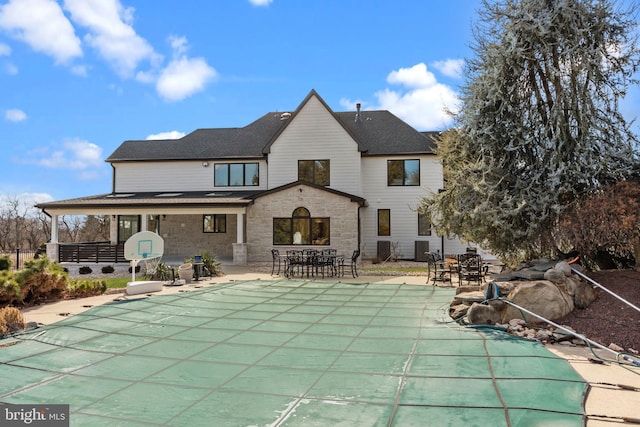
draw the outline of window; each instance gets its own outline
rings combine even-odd
[[[390,236],[390,209],[378,209],[378,236]]]
[[[304,181],[324,186],[328,186],[330,183],[330,167],[329,169],[330,161],[328,160],[298,160],[298,180]]]
[[[214,185],[218,187],[233,186],[259,186],[259,167],[258,163],[216,163],[214,166]]]
[[[428,216],[424,213],[418,212],[418,235],[421,236],[431,236],[431,224]]]
[[[226,214],[204,214],[203,217],[203,233],[226,233]]]
[[[330,218],[315,218],[311,217],[310,212],[305,207],[300,207],[295,209],[290,218],[273,218],[273,245],[329,245],[330,227]]]
[[[388,160],[388,186],[420,186],[420,164],[419,160]]]
[[[126,242],[131,236],[140,231],[140,219],[138,215],[118,215],[118,242]]]

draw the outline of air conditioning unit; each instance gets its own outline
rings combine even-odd
[[[426,262],[427,258],[425,254],[427,252],[429,252],[429,241],[415,241],[415,261],[422,262]]]
[[[390,258],[391,254],[391,242],[389,241],[377,241],[377,256],[379,260],[384,261],[388,260]]]

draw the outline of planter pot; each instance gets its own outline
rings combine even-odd
[[[191,280],[193,276],[193,272],[192,265],[191,263],[181,264],[178,270],[178,273],[179,279],[184,280],[186,284],[192,283],[191,282]]]

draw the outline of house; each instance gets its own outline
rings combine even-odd
[[[346,256],[359,247],[363,258],[396,258],[421,260],[425,251],[457,252],[465,245],[432,233],[429,221],[415,209],[423,196],[443,188],[442,166],[434,151],[438,132],[419,132],[388,111],[366,111],[334,112],[313,89],[294,112],[268,113],[243,128],[199,129],[177,140],[124,141],[106,160],[113,168],[112,193],[38,204],[52,219],[52,234],[47,253],[50,258],[60,259],[64,245],[58,242],[58,217],[72,214],[111,215],[111,245],[121,244],[139,230],[154,230],[165,239],[165,256],[188,257],[205,251],[238,264],[271,260],[271,248],[334,248]]]

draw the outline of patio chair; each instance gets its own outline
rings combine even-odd
[[[476,282],[479,286],[484,280],[486,267],[483,264],[481,256],[475,253],[466,253],[458,255],[457,260],[457,270],[460,285],[464,280],[469,284]]]
[[[446,265],[445,261],[441,258],[439,254],[431,252],[426,252],[425,255],[427,259],[427,273],[428,281],[431,281],[434,286],[438,282],[447,282],[452,286],[451,268]]]
[[[354,252],[349,260],[342,258],[340,261],[340,272],[341,276],[344,276],[345,266],[347,265],[350,267],[353,278],[358,277],[357,266],[358,259],[360,256],[360,249],[352,251]]]
[[[305,262],[302,250],[287,250],[286,254],[285,263],[285,275],[287,278],[295,276],[296,271],[304,273]]]
[[[336,262],[337,258],[337,249],[328,249],[322,249],[318,254],[316,260],[316,268],[322,275],[323,278],[325,274],[332,276],[337,276],[337,266]]]
[[[273,276],[275,271],[276,265],[277,263],[277,270],[276,275],[280,275],[281,264],[281,260],[280,256],[279,251],[278,249],[273,249],[271,250],[272,258],[272,268],[271,275]]]

